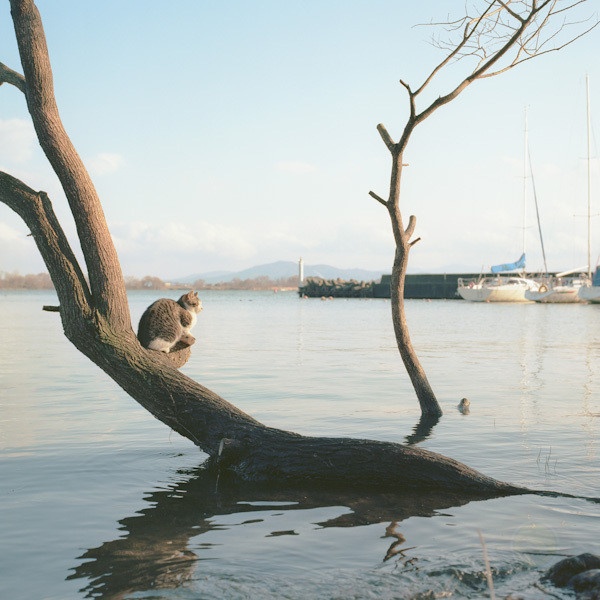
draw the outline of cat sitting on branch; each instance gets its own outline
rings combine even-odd
[[[202,304],[197,292],[191,291],[181,296],[177,301],[165,298],[161,298],[149,306],[143,313],[138,326],[138,339],[145,348],[166,353],[193,345],[196,340],[190,333],[191,328],[196,324],[198,314],[202,309]]]

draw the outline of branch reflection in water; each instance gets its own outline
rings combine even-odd
[[[422,414],[419,420],[413,429],[413,433],[405,437],[405,444],[410,445],[415,445],[426,440],[431,436],[433,429],[440,419],[440,415],[432,415]]]
[[[386,561],[396,556],[404,558],[404,552],[411,549],[401,532],[399,523],[412,516],[432,516],[439,510],[468,503],[475,498],[465,499],[452,494],[427,491],[424,495],[415,491],[399,494],[385,494],[329,490],[276,489],[219,481],[218,488],[214,475],[201,467],[188,474],[169,489],[153,491],[144,498],[148,505],[133,516],[124,518],[119,522],[124,536],[88,550],[79,557],[81,562],[66,579],[87,579],[88,583],[80,591],[86,597],[120,599],[136,592],[175,589],[201,576],[202,550],[213,546],[193,538],[224,529],[219,518],[225,515],[240,515],[244,523],[243,514],[263,511],[267,514],[320,508],[334,507],[336,516],[310,525],[321,528],[345,528],[382,523],[382,540],[393,536],[395,542],[382,541],[381,560]],[[271,531],[267,536],[298,535],[297,531]]]

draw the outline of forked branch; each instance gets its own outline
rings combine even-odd
[[[453,100],[476,80],[498,75],[524,62],[543,55],[560,50],[573,43],[598,26],[598,17],[594,15],[582,20],[574,18],[568,22],[567,17],[587,0],[576,0],[566,5],[560,0],[488,0],[478,15],[467,14],[457,21],[431,24],[444,27],[450,34],[450,39],[446,41],[434,40],[434,45],[448,52],[445,58],[436,66],[415,91],[404,81],[400,81],[407,91],[410,104],[410,114],[397,147],[399,151],[403,152],[415,127],[439,108]],[[418,113],[416,106],[417,97],[434,81],[437,74],[450,63],[475,57],[477,63],[454,88],[445,94],[438,95],[436,99]],[[564,35],[573,27],[581,26],[582,22],[590,24],[572,35]],[[453,39],[459,31],[459,40]]]
[[[579,16],[575,13],[587,0],[566,1],[562,0],[488,0],[480,15],[467,14],[457,21],[431,24],[443,27],[449,35],[447,40],[434,39],[432,44],[448,53],[445,59],[435,68],[419,91],[428,84],[436,73],[451,60],[461,60],[476,57],[478,61],[470,74],[474,75],[479,72],[482,77],[490,77],[501,73],[532,58],[563,49],[588,33],[598,25],[598,15]],[[492,72],[489,68],[501,57],[507,58],[507,63],[502,67]],[[459,31],[463,32],[459,40],[454,39]],[[573,35],[569,33],[574,26],[578,29]],[[507,57],[505,50],[512,54],[512,58]],[[590,23],[582,30],[583,23]]]

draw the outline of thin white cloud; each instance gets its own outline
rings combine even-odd
[[[24,224],[21,228],[17,229],[5,223],[0,221],[0,258],[0,271],[11,272],[16,271],[22,274],[41,272],[45,270],[43,262],[32,237],[28,235],[28,231]],[[4,261],[5,257],[10,257],[10,260]]]
[[[121,155],[114,153],[99,153],[98,155],[88,160],[88,167],[91,174],[97,176],[112,173],[120,169],[123,163],[123,158]]]
[[[13,243],[23,239],[23,234],[15,229],[4,223],[0,221],[0,240]]]
[[[33,155],[33,150],[36,144],[36,136],[33,126],[30,121],[22,119],[14,118],[5,120],[0,119],[0,162],[6,164],[21,164],[31,159]]]
[[[246,240],[243,232],[239,228],[222,226],[200,221],[189,223],[171,222],[160,224],[153,224],[142,222],[112,225],[113,237],[120,251],[137,253],[141,252],[154,256],[161,255],[168,256],[202,254],[214,254],[238,259],[253,255],[255,250],[253,244]]]
[[[257,255],[257,248],[252,239],[252,235],[240,228],[209,223],[205,221],[152,223],[139,221],[130,223],[111,223],[110,227],[124,273],[128,275],[141,276],[149,274],[167,278],[178,277],[193,273],[223,268],[230,264],[252,264]]]
[[[281,161],[276,164],[277,170],[284,172],[295,174],[303,174],[310,173],[316,171],[316,167],[314,165],[301,161]]]

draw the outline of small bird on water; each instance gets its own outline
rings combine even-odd
[[[462,413],[467,415],[470,411],[470,401],[466,398],[462,398],[458,405],[458,410]]]

